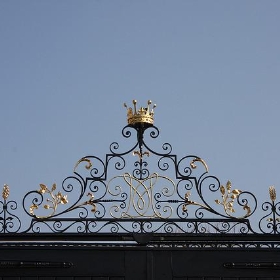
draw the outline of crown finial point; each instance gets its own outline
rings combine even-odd
[[[123,106],[127,108],[127,120],[129,125],[136,126],[140,124],[144,124],[146,127],[151,126],[153,125],[154,121],[154,112],[152,109],[151,111],[149,107],[152,103],[152,101],[150,100],[148,100],[148,107],[141,107],[137,110],[136,104],[137,106],[137,100],[133,99],[132,102],[134,106],[134,113],[131,107],[128,108],[125,102]],[[154,103],[153,108],[157,107],[156,106]]]

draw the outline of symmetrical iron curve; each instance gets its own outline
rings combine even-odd
[[[102,159],[96,156],[87,156],[80,159],[75,166],[73,174],[64,179],[60,188],[55,184],[49,187],[41,183],[39,189],[27,193],[23,199],[22,206],[24,211],[29,218],[30,222],[24,226],[19,217],[15,214],[18,206],[16,201],[9,201],[9,187],[5,184],[0,203],[0,231],[3,235],[16,233],[27,234],[35,233],[50,234],[79,234],[99,236],[154,235],[219,234],[261,234],[278,234],[280,221],[280,206],[276,199],[276,192],[273,186],[269,188],[270,202],[264,202],[261,207],[266,214],[260,220],[258,226],[251,225],[249,217],[253,215],[257,208],[257,198],[250,192],[232,188],[230,180],[223,186],[217,177],[210,174],[206,162],[198,156],[190,155],[179,158],[172,151],[172,146],[168,143],[164,143],[159,151],[152,149],[151,144],[159,135],[159,130],[153,123],[153,109],[149,109],[150,101],[147,108],[136,109],[136,101],[134,101],[134,111],[128,108],[128,125],[123,128],[122,135],[126,140],[136,140],[124,152],[116,141],[110,145],[110,152]]]

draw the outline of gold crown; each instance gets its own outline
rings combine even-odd
[[[143,107],[139,107],[141,108],[137,110],[136,106],[137,102],[138,101],[134,100],[132,102],[134,106],[134,112],[133,109],[130,107],[128,108],[125,102],[123,106],[127,108],[127,118],[128,124],[133,125],[141,123],[152,125],[153,125],[154,121],[154,110],[153,110],[156,106],[156,104],[154,104],[152,109],[151,110],[150,106],[152,103],[151,99],[150,101],[149,99],[147,103],[149,105],[145,108]]]

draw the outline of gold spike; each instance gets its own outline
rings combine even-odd
[[[273,201],[273,203],[276,199],[276,191],[274,187],[275,186],[270,186],[269,189],[269,193],[271,201]]]
[[[4,200],[5,198],[5,201],[8,197],[10,193],[9,188],[10,187],[6,184],[4,184],[3,189],[2,196]]]

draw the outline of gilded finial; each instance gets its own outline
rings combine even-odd
[[[9,188],[7,184],[4,184],[2,194],[3,199],[5,199],[5,201],[8,197],[10,193]]]
[[[270,186],[269,188],[269,192],[271,201],[275,201],[276,199],[276,191],[274,187],[275,186]]]
[[[156,104],[155,103],[151,109],[150,106],[152,104],[152,100],[148,100],[147,105],[147,107],[140,107],[137,111],[137,100],[134,99],[132,102],[133,104],[133,109],[130,107],[128,108],[125,102],[123,106],[127,108],[127,120],[128,124],[132,125],[136,125],[141,123],[149,125],[153,125],[154,121],[154,109],[156,106]]]

